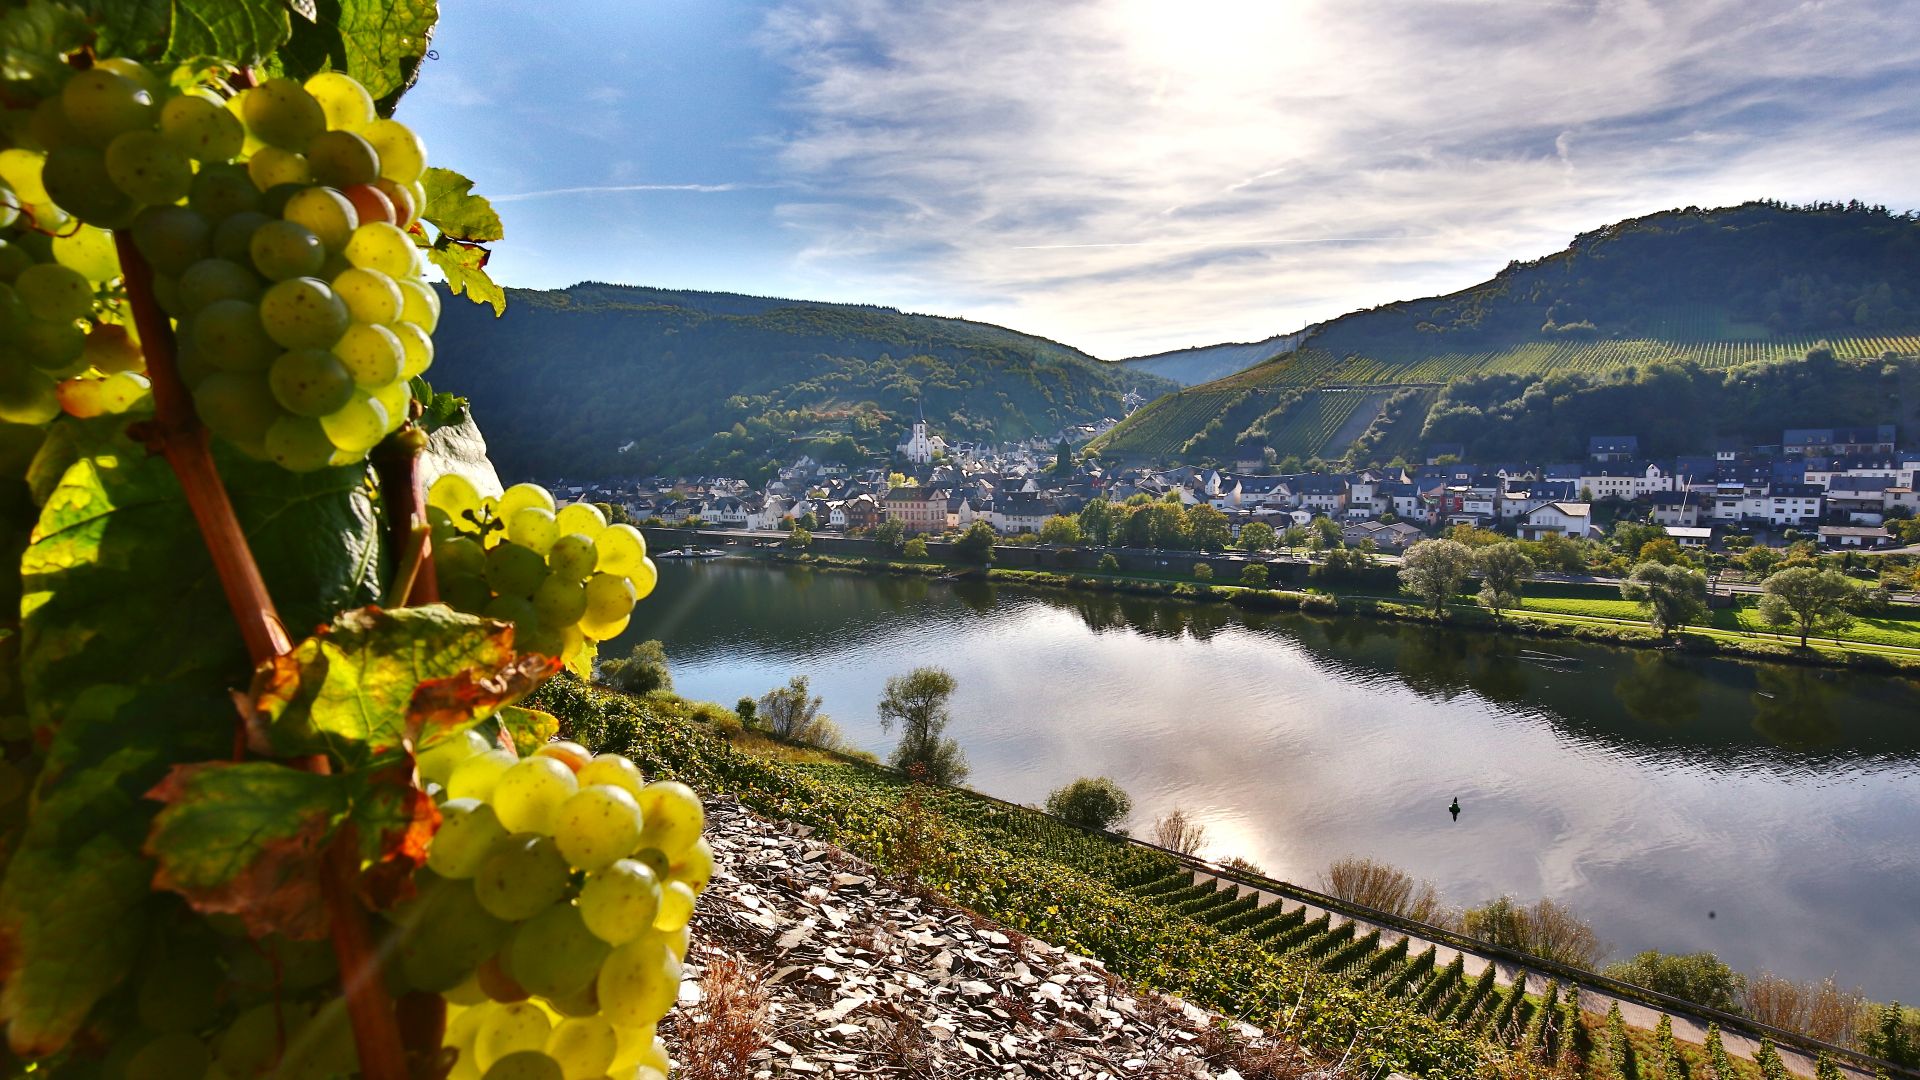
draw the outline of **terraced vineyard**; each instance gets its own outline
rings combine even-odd
[[[1391,391],[1367,392],[1341,389],[1337,390],[1317,390],[1306,395],[1299,404],[1284,414],[1282,422],[1270,428],[1269,443],[1278,457],[1296,456],[1305,459],[1330,453],[1337,458],[1377,414]]]
[[[1215,416],[1239,397],[1243,387],[1225,389],[1184,390],[1158,398],[1139,409],[1119,427],[1092,444],[1105,451],[1126,456],[1148,457],[1167,456],[1176,453]]]

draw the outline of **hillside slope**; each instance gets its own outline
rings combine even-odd
[[[1912,361],[1920,345],[1920,221],[1855,204],[1807,208],[1751,203],[1717,210],[1680,209],[1626,221],[1577,237],[1567,249],[1539,260],[1511,264],[1492,280],[1451,295],[1396,303],[1342,317],[1317,328],[1298,348],[1246,370],[1151,403],[1100,441],[1100,448],[1120,457],[1226,458],[1238,443],[1262,442],[1283,456],[1385,460],[1434,441],[1498,443],[1502,455],[1555,456],[1575,451],[1593,431],[1531,428],[1523,438],[1486,424],[1432,422],[1470,410],[1507,419],[1553,406],[1568,405],[1563,421],[1590,415],[1593,395],[1611,396],[1606,429],[1669,442],[1659,453],[1704,449],[1717,434],[1762,441],[1778,440],[1777,411],[1747,409],[1727,387],[1740,380],[1776,389],[1793,380],[1793,363],[1824,342],[1840,362],[1828,372],[1827,399],[1790,414],[1789,424],[1911,422]],[[1657,376],[1689,385],[1686,397],[1715,411],[1689,413],[1676,431],[1655,430],[1668,419],[1631,408],[1617,389]]]
[[[1016,439],[1123,413],[1122,396],[1132,388],[1150,397],[1174,388],[1155,376],[1114,367],[1058,343],[989,325],[872,307],[586,283],[557,291],[510,289],[507,313],[496,324],[489,310],[463,302],[449,303],[436,334],[436,376],[460,387],[487,428],[491,453],[505,476],[607,476],[715,472],[755,479],[800,453],[843,459],[890,450],[922,402],[938,433],[949,439]]]
[[[1195,347],[1124,359],[1118,362],[1128,368],[1163,377],[1186,387],[1225,377],[1295,348],[1315,327],[1310,327],[1297,333],[1278,335],[1253,343],[1230,343]]]

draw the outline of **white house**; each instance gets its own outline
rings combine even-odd
[[[1616,469],[1603,467],[1584,470],[1580,478],[1580,490],[1595,499],[1607,499],[1632,500],[1643,496],[1675,489],[1675,479],[1654,463],[1648,463],[1643,466],[1633,466]]]
[[[1053,504],[1045,500],[1023,495],[1012,495],[995,500],[989,521],[991,527],[1000,535],[1014,535],[1022,533],[1037,533],[1045,522],[1054,512]]]
[[[1536,508],[1525,515],[1518,528],[1522,539],[1537,540],[1551,532],[1570,538],[1585,538],[1591,534],[1591,506],[1584,502],[1551,502]]]

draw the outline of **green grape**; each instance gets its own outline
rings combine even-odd
[[[14,337],[26,327],[33,317],[10,284],[0,283],[0,340]]]
[[[255,210],[259,206],[261,189],[257,188],[244,165],[222,163],[207,163],[197,172],[189,189],[188,206],[213,221],[220,222],[238,213]]]
[[[246,125],[253,135],[272,146],[290,150],[302,150],[312,139],[326,128],[326,115],[320,103],[298,83],[289,78],[279,77],[268,80],[253,88],[245,95],[242,108]]]
[[[426,885],[415,898],[394,912],[397,945],[403,974],[413,988],[437,993],[460,985],[508,940],[509,924],[486,911],[467,882],[442,880]]]
[[[586,620],[596,624],[606,624],[626,617],[631,611],[635,603],[634,588],[625,577],[597,571],[586,583],[587,599],[588,603]]]
[[[294,1031],[309,1017],[305,1007],[297,1004],[280,1006],[270,1002],[250,1008],[241,1014],[219,1037],[216,1044],[216,1059],[231,1077],[248,1078],[265,1075],[279,1061],[283,1024],[286,1031]]]
[[[347,403],[334,411],[321,417],[321,424],[336,449],[349,454],[364,454],[378,444],[388,431],[386,410],[382,404],[363,390],[355,390]]]
[[[558,532],[553,513],[542,508],[529,506],[515,511],[507,518],[507,536],[512,542],[544,556],[558,538]]]
[[[403,295],[400,288],[391,277],[375,270],[360,268],[348,268],[332,279],[332,287],[346,304],[353,319],[360,323],[379,324],[391,323],[400,318],[403,305]]]
[[[192,390],[197,414],[214,433],[258,456],[265,456],[265,440],[268,429],[282,414],[263,374],[249,374],[221,371],[207,376]]]
[[[206,304],[192,319],[192,340],[195,347],[212,365],[223,370],[241,372],[266,370],[282,352],[263,327],[256,305],[243,299],[222,299]]]
[[[579,894],[578,907],[586,927],[603,941],[616,946],[638,940],[651,929],[656,918],[663,894],[661,884],[652,870],[640,861],[622,858],[600,871],[589,875]]]
[[[39,152],[18,148],[0,149],[0,182],[4,182],[23,203],[30,204],[42,204],[49,201],[49,195],[43,185],[42,178],[45,156]]]
[[[61,105],[67,119],[82,137],[97,146],[105,146],[122,133],[151,127],[153,122],[154,96],[135,81],[98,66],[70,77],[60,92]]]
[[[10,283],[17,279],[18,274],[34,263],[33,257],[19,244],[0,239],[0,283]]]
[[[420,281],[409,278],[400,280],[399,284],[404,294],[404,307],[401,317],[431,334],[436,329],[441,309],[439,298],[432,288]]]
[[[132,222],[132,234],[136,246],[156,271],[171,275],[181,275],[192,265],[211,255],[211,226],[204,216],[186,207],[157,204],[141,211]],[[88,275],[97,280],[105,280],[105,276]]]
[[[641,844],[658,849],[671,859],[678,856],[698,840],[704,827],[704,812],[698,796],[690,787],[677,781],[656,781],[644,787],[638,799],[644,821]]]
[[[524,1050],[504,1055],[493,1063],[482,1075],[481,1080],[564,1080],[564,1075],[560,1065],[542,1051]]]
[[[656,1039],[656,1026],[652,1024],[642,1025],[623,1025],[616,1022],[614,1025],[619,1047],[610,1074],[622,1076],[626,1080],[633,1080],[633,1070],[649,1062]]]
[[[282,354],[272,362],[269,372],[269,384],[281,406],[302,417],[321,417],[347,406],[353,395],[354,384],[351,374],[336,356],[321,349],[294,349]]]
[[[358,1056],[344,999],[337,997],[328,1001],[310,1021],[289,1033],[285,1060],[275,1074],[288,1080],[323,1080],[352,1075],[358,1072]]]
[[[310,472],[324,467],[332,462],[335,450],[316,418],[284,415],[277,418],[268,429],[264,441],[264,449],[269,459],[292,472]]]
[[[379,176],[379,158],[372,145],[359,135],[347,131],[331,130],[315,136],[304,149],[316,180],[332,188],[343,189],[354,185],[369,184]]]
[[[576,776],[582,786],[601,784],[620,787],[637,798],[645,783],[644,777],[638,768],[629,759],[617,754],[601,754],[594,757],[579,769]]]
[[[304,186],[312,181],[311,169],[303,154],[273,146],[266,146],[254,153],[247,162],[247,171],[254,185],[263,193],[282,186]]]
[[[32,365],[48,373],[69,371],[83,357],[85,345],[85,333],[72,321],[55,321],[35,318],[28,321],[17,334],[16,346]]]
[[[262,292],[262,284],[259,278],[247,267],[223,258],[207,258],[194,263],[185,270],[176,283],[178,302],[184,314],[191,316],[220,301],[229,300],[244,302],[251,309]],[[261,338],[269,342],[262,327],[259,332]]]
[[[333,347],[333,351],[347,368],[356,383],[362,387],[375,388],[395,382],[402,373],[403,351],[399,341],[386,326],[355,322]]]
[[[179,147],[164,136],[153,131],[127,131],[116,137],[108,146],[105,153],[105,163],[108,174],[117,187],[136,202],[148,205],[169,204],[188,196],[193,176],[192,159]]]
[[[492,749],[463,761],[453,770],[446,785],[448,797],[455,799],[469,798],[483,801],[490,800],[499,776],[519,760],[510,750]]]
[[[212,1060],[211,1052],[199,1038],[184,1032],[173,1032],[159,1035],[146,1043],[127,1063],[124,1074],[125,1080],[176,1080],[181,1077],[198,1077],[205,1073]]]
[[[330,251],[341,251],[358,227],[357,213],[342,194],[330,187],[315,186],[307,188],[291,196],[282,211],[282,216],[287,220],[304,226],[318,236]]]
[[[547,560],[553,576],[562,580],[575,583],[582,582],[593,573],[599,557],[595,543],[588,535],[575,531],[557,538],[547,552]],[[575,615],[568,623],[578,621],[579,616]]]
[[[475,1039],[475,1064],[486,1071],[499,1059],[518,1052],[540,1050],[551,1033],[552,1024],[546,1012],[537,1005],[527,1002],[489,1005],[487,1014],[480,1022]]]
[[[650,595],[657,583],[657,568],[649,558],[643,558],[639,568],[629,576],[629,582],[633,589],[636,602]]]
[[[397,382],[374,390],[374,395],[386,409],[388,414],[389,433],[397,429],[408,420],[412,400],[410,388],[406,382]]]
[[[695,901],[695,894],[685,882],[671,880],[662,888],[662,898],[654,923],[654,929],[664,932],[674,932],[686,927],[691,917]]]
[[[703,893],[714,874],[714,861],[711,847],[704,838],[697,841],[671,863],[668,874],[672,880],[685,882],[695,894]]]
[[[516,834],[501,842],[483,862],[474,879],[474,891],[482,906],[496,917],[516,922],[530,918],[564,898],[568,887],[569,868],[551,838],[532,834]]]
[[[563,764],[550,758],[536,756],[521,760],[501,776],[495,788],[491,802],[503,826],[514,833],[535,832],[545,835],[552,835],[560,805],[579,789],[574,773]]]
[[[105,230],[81,224],[71,232],[54,237],[50,244],[52,255],[57,262],[74,270],[92,282],[107,282],[121,275],[117,252],[112,234]]]
[[[307,348],[326,349],[335,343],[352,323],[346,308],[325,282],[313,278],[299,277],[278,282],[264,293],[259,303],[261,322],[273,339],[289,349]]]
[[[223,164],[243,151],[245,140],[245,128],[212,92],[193,88],[165,102],[160,109],[159,122],[160,132],[181,151],[200,162]]]
[[[618,1036],[612,1024],[600,1016],[584,1016],[564,1020],[555,1026],[544,1047],[545,1053],[558,1064],[566,1080],[597,1080],[610,1072],[618,1047]]]
[[[143,374],[123,373],[100,377],[85,375],[69,378],[59,383],[56,392],[62,408],[67,414],[84,419],[102,415],[123,413],[147,399],[151,383]]]
[[[166,313],[177,318],[184,313],[180,303],[177,288],[177,279],[163,274],[155,274],[151,280],[153,294],[156,304]]]
[[[130,218],[136,204],[113,183],[107,171],[104,154],[95,148],[79,145],[58,146],[48,154],[42,176],[52,200],[65,210],[87,222],[105,227],[117,227]]]
[[[442,805],[442,821],[429,846],[428,866],[444,878],[465,880],[475,876],[495,846],[509,835],[490,806],[475,799],[452,799]],[[457,765],[447,771],[451,774]],[[423,771],[426,760],[422,757]]]
[[[513,543],[501,543],[488,553],[486,575],[487,582],[496,594],[529,599],[547,576],[546,564],[537,553]]]
[[[351,237],[344,241],[344,254],[352,266],[378,270],[397,279],[414,276],[416,255],[414,242],[399,227],[383,222],[374,221],[361,224],[351,231]]]
[[[580,621],[586,609],[586,595],[584,585],[577,580],[571,580],[558,573],[551,573],[536,589],[531,599],[535,615],[542,624],[552,627],[570,626]]]
[[[227,215],[214,227],[211,240],[211,250],[215,257],[249,267],[253,264],[252,241],[254,235],[260,228],[278,220],[253,209],[242,209]]]
[[[635,797],[616,785],[601,785],[582,788],[560,805],[554,824],[554,837],[561,852],[574,867],[590,872],[598,871],[629,855],[637,847],[642,827],[642,816]]]
[[[439,587],[442,601],[455,610],[480,615],[493,597],[483,578],[465,577],[442,572],[440,576]]]
[[[551,906],[515,928],[504,950],[505,963],[517,982],[533,994],[549,999],[578,993],[592,983],[611,947],[588,930],[575,906],[563,902]]]
[[[622,616],[621,618],[608,622],[599,622],[587,617],[575,626],[581,634],[583,638],[596,642],[604,642],[614,640],[626,631],[631,621],[631,616]]]
[[[424,171],[426,162],[426,149],[418,136],[405,126],[393,120],[382,119],[371,122],[360,132],[373,147],[379,156],[381,176],[401,184],[409,184],[419,179]]]
[[[596,984],[603,1013],[615,1025],[638,1026],[656,1023],[676,1002],[681,976],[681,963],[659,937],[647,936],[615,948],[602,965]]]
[[[435,545],[434,554],[436,569],[439,573],[465,577],[480,578],[484,576],[486,568],[486,551],[478,541],[465,537],[456,537]]]
[[[544,487],[530,483],[519,483],[507,488],[496,502],[495,513],[498,518],[507,519],[517,510],[526,506],[538,506],[551,513],[557,510],[554,499]]]
[[[434,349],[432,341],[426,332],[416,325],[402,321],[393,325],[392,329],[402,345],[404,354],[403,375],[409,378],[422,374],[432,363]]]
[[[617,524],[608,526],[595,540],[598,557],[598,569],[609,574],[625,577],[634,573],[646,555],[646,545],[642,534],[631,525]]]
[[[428,491],[428,506],[444,510],[453,520],[478,522],[483,505],[481,494],[471,480],[457,473],[447,473],[434,480]]]
[[[562,534],[575,533],[582,534],[591,539],[596,537],[608,527],[605,516],[593,503],[575,502],[559,509],[555,515]]]
[[[418,753],[416,763],[422,780],[445,787],[455,767],[470,757],[487,751],[491,747],[485,737],[470,729],[437,742]],[[440,554],[436,548],[436,560]]]
[[[102,323],[87,335],[82,358],[87,365],[105,374],[143,371],[145,364],[144,355],[138,342],[134,340],[123,325]]]
[[[475,982],[492,1002],[507,1003],[525,1001],[532,996],[507,973],[500,955],[496,953],[481,964],[475,973]]]
[[[278,281],[313,276],[320,272],[326,253],[323,240],[309,228],[297,222],[270,219],[253,231],[248,241],[248,255],[253,265],[269,280]]]
[[[449,1005],[460,1007],[473,1006],[489,1000],[480,985],[479,987],[477,975],[441,995]]]
[[[137,61],[121,56],[101,59],[96,59],[93,66],[97,69],[108,71],[129,79],[146,91],[157,100],[166,88],[164,81],[156,74]]]
[[[514,623],[514,647],[518,652],[548,656],[562,656],[565,648],[565,638],[558,630],[542,624],[528,602],[517,598],[496,598],[484,613],[489,617]]]
[[[375,104],[370,94],[358,81],[343,73],[328,71],[314,75],[305,82],[305,88],[321,106],[328,128],[357,132],[375,119]]]
[[[41,263],[22,271],[13,283],[14,290],[30,312],[37,318],[52,321],[73,321],[87,316],[92,312],[93,296],[92,286],[83,275],[68,267],[53,263]]]
[[[552,757],[564,764],[577,775],[580,769],[591,760],[591,752],[579,743],[565,740],[553,740],[542,745],[534,751],[534,755]]]

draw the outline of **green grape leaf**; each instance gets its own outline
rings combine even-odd
[[[255,938],[276,932],[307,941],[324,936],[328,925],[320,887],[320,853],[350,810],[347,777],[314,774],[273,762],[204,762],[177,766],[147,794],[165,805],[154,818],[145,851],[156,863],[152,887],[178,892],[200,911],[237,915]]]
[[[266,750],[284,756],[325,751],[353,768],[390,761],[411,743],[421,748],[460,732],[497,707],[516,701],[552,672],[547,658],[516,655],[510,625],[459,613],[441,605],[385,610],[368,608],[345,612],[291,652],[261,667],[252,690],[259,726],[256,734]]]
[[[422,178],[426,199],[419,216],[453,239],[472,242],[487,242],[501,240],[505,234],[501,220],[486,198],[471,193],[472,181],[463,175],[445,168],[429,167]]]
[[[341,71],[359,80],[381,105],[381,115],[391,115],[393,104],[412,83],[426,54],[438,13],[437,0],[300,0],[302,18],[292,23],[290,40],[267,64],[268,72],[303,79],[324,70]]]
[[[506,298],[504,290],[487,275],[484,269],[490,254],[485,248],[455,243],[434,246],[427,251],[428,257],[444,274],[451,292],[456,295],[466,294],[473,302],[491,304],[497,316],[504,313]]]
[[[523,757],[530,756],[542,745],[554,738],[558,734],[559,726],[557,718],[545,711],[517,706],[510,706],[499,711],[495,718],[502,732],[510,738],[517,753]]]
[[[270,55],[289,40],[291,24],[285,4],[280,0],[172,0],[172,16],[165,57],[171,61],[208,56],[228,57],[244,63]]]
[[[28,90],[35,96],[42,96],[57,88],[65,73],[64,54],[77,48],[88,39],[88,30],[83,14],[71,6],[39,0],[9,6],[0,17],[0,81]]]

